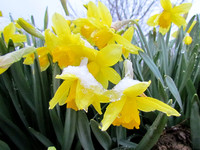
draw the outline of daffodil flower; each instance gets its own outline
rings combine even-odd
[[[143,96],[146,89],[147,89],[151,82],[141,82],[137,80],[133,80],[132,65],[131,61],[126,60],[125,62],[125,66],[126,73],[125,77],[111,90],[107,91],[107,95],[110,99],[112,101],[108,106],[105,111],[103,119],[101,123],[101,130],[106,131],[111,124],[112,124],[116,126],[120,126],[121,125],[126,128],[131,129],[135,128],[138,129],[140,124],[139,110],[146,112],[157,110],[161,111],[167,114],[167,116],[171,116],[172,115],[177,116],[181,116],[180,115],[175,109],[164,103],[156,99],[149,97]]]
[[[163,9],[162,13],[154,15],[148,19],[147,24],[150,26],[159,26],[159,32],[163,34],[163,35],[166,34],[171,26],[171,23],[173,23],[179,27],[185,25],[186,23],[185,19],[180,15],[183,14],[188,13],[192,5],[191,3],[185,3],[178,6],[172,7],[170,0],[160,0],[161,5],[163,8]]]
[[[62,69],[70,65],[74,66],[78,66],[80,64],[82,57],[86,57],[90,60],[89,61],[93,59],[95,55],[96,51],[96,50],[93,49],[85,46],[85,43],[81,38],[79,34],[72,34],[68,23],[64,17],[57,13],[55,13],[52,18],[53,25],[53,29],[55,33],[55,34],[48,29],[45,30],[45,46],[37,49],[37,52],[40,64],[41,71],[43,71],[47,69],[50,63],[49,64],[48,54],[52,56],[53,60],[54,63],[58,63],[59,67]],[[27,55],[24,64],[28,63],[29,64],[33,63],[33,55]]]
[[[142,50],[142,49],[138,47],[133,45],[129,39],[130,36],[134,34],[133,33],[132,27],[130,30],[126,31],[130,33],[128,39],[124,36],[120,36],[120,35],[116,33],[115,29],[112,26],[112,17],[108,9],[104,4],[99,1],[98,3],[98,7],[92,2],[90,1],[87,6],[87,18],[81,18],[74,21],[73,22],[74,25],[73,32],[77,33],[81,33],[81,35],[85,38],[93,45],[98,47],[98,49],[102,49],[103,48],[109,44],[117,44],[122,45],[123,48],[125,52],[125,48],[126,50],[125,55],[127,55],[127,51],[130,53],[134,54],[138,54],[138,50]]]
[[[192,42],[192,36],[191,38],[190,33],[196,23],[196,21],[193,21],[191,25],[187,31],[187,32],[183,40],[186,45],[190,45]],[[176,31],[171,35],[175,38],[178,36],[178,31]],[[186,29],[186,24],[183,28],[184,32]]]
[[[25,35],[21,34],[16,34],[16,28],[14,24],[15,23],[11,23],[5,27],[3,31],[3,34],[5,42],[8,43],[9,39],[13,39],[11,40],[15,43],[27,42],[25,41],[27,40]]]
[[[89,62],[88,67],[88,68],[91,73],[96,79],[96,80],[102,84],[104,88],[107,88],[108,86],[108,81],[110,81],[115,84],[117,84],[121,79],[121,78],[117,72],[112,68],[110,67],[112,66],[118,62],[120,60],[122,52],[122,47],[119,45],[113,44],[105,47],[99,51],[97,51],[96,58],[95,56],[94,60]]]
[[[6,54],[2,56],[0,56],[0,74],[1,74],[7,70],[12,64],[20,60],[21,60],[22,57],[30,53],[32,53],[36,50],[35,49],[34,47],[25,47],[27,48],[22,48],[22,49],[11,52]]]
[[[91,73],[90,74],[87,67],[87,63],[88,59],[84,58],[81,62],[80,66],[69,66],[63,69],[63,71],[61,75],[57,75],[56,78],[64,80],[56,92],[54,96],[50,102],[50,109],[53,109],[56,104],[59,103],[59,105],[63,105],[63,104],[67,103],[67,108],[71,108],[75,110],[83,110],[87,111],[89,106],[93,105],[96,110],[99,114],[102,114],[101,110],[100,103],[107,102],[109,102],[108,98],[104,95],[105,90],[101,84],[93,77]]]

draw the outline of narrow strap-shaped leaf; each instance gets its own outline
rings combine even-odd
[[[30,87],[27,83],[26,79],[22,71],[21,65],[20,63],[22,62],[17,62],[13,64],[10,69],[11,69],[12,76],[17,87],[27,105],[31,108],[32,111],[35,111],[33,101],[33,95]]]
[[[37,131],[30,127],[29,126],[29,131],[41,142],[44,146],[48,147],[53,145],[51,141],[41,133]]]
[[[60,145],[62,144],[63,136],[64,128],[63,130],[63,125],[61,119],[58,115],[55,109],[55,108],[51,110],[49,110],[49,112],[50,116],[54,130],[55,131],[56,137]]]
[[[127,136],[126,129],[125,128],[121,126],[117,126],[116,129],[116,134],[118,145],[119,143],[119,141],[125,139],[126,139],[126,134]]]
[[[3,80],[10,96],[14,106],[21,120],[26,127],[27,127],[29,126],[24,114],[21,108],[18,97],[17,96],[16,92],[14,88],[10,79],[9,80],[9,76],[8,72],[4,72],[4,74],[2,74]]]
[[[136,150],[149,150],[155,145],[161,134],[164,128],[167,121],[167,116],[164,114],[160,112],[158,116],[156,118],[152,125],[148,128],[147,132],[140,142],[139,143],[137,147],[136,146]]]
[[[62,148],[64,150],[70,150],[71,148],[72,143],[74,140],[75,132],[76,132],[77,116],[77,112],[75,110],[71,109],[67,109],[66,112],[65,124],[64,129],[63,141]]]
[[[1,129],[11,140],[20,150],[24,150],[31,149],[30,143],[28,142],[31,142],[27,140],[30,139],[23,133],[25,132],[20,130],[22,129],[18,129],[20,128],[16,126],[13,122],[8,119],[2,114],[0,112],[0,127]]]
[[[34,98],[36,114],[37,122],[39,128],[41,133],[45,135],[46,129],[44,119],[45,118],[44,115],[43,105],[42,92],[41,82],[40,73],[39,63],[37,59],[36,59],[33,65],[32,71],[33,79],[33,88]]]
[[[48,7],[46,7],[46,9],[44,19],[44,30],[47,29],[48,25]]]
[[[196,54],[192,54],[194,55],[190,58],[189,63],[186,70],[185,71],[183,78],[183,79],[180,86],[179,91],[180,93],[182,91],[185,85],[189,79],[192,73],[194,67]]]
[[[0,149],[3,150],[10,150],[9,146],[4,142],[5,141],[0,140]]]
[[[89,122],[87,117],[84,111],[78,111],[77,124],[77,131],[80,142],[83,148],[83,149],[88,150],[94,150],[94,148],[92,140],[90,131]]]
[[[132,148],[130,149],[136,148],[138,144],[131,142],[127,140],[119,140],[119,144],[123,146],[123,148],[129,148],[127,149]]]
[[[5,44],[4,40],[1,38],[0,39],[0,54],[3,55],[7,53],[8,51]]]
[[[196,150],[200,149],[200,129],[199,131],[200,123],[200,118],[199,107],[197,101],[199,101],[198,97],[196,94],[193,99],[194,101],[192,105],[192,108],[190,118],[191,135],[192,139],[192,146],[194,150]]]
[[[139,52],[141,57],[143,58],[143,59],[150,69],[154,74],[158,80],[160,80],[163,86],[164,86],[164,82],[159,70],[158,69],[154,62],[153,62],[151,58],[150,60],[150,57],[145,53]]]
[[[105,131],[101,131],[101,129],[99,127],[99,123],[98,123],[94,120],[90,120],[91,128],[96,138],[101,145],[105,150],[109,150],[111,148],[112,142],[111,138],[107,132]]]
[[[158,88],[159,94],[161,98],[162,101],[166,103],[168,99],[168,97],[165,90],[164,89],[164,88],[160,81],[158,81]]]
[[[172,78],[168,76],[166,76],[165,79],[167,85],[170,91],[175,98],[181,109],[183,109],[182,101],[178,90]]]

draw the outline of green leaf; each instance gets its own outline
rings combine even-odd
[[[33,96],[32,91],[30,87],[27,82],[26,78],[23,73],[21,65],[21,62],[17,62],[10,67],[11,73],[17,88],[24,99],[24,102],[30,107],[33,112],[35,112],[35,110],[33,102]]]
[[[83,149],[90,150],[94,150],[94,148],[92,140],[90,131],[89,122],[86,115],[84,111],[78,111],[77,124],[77,131],[80,142],[83,148]]]
[[[4,40],[1,38],[0,39],[0,55],[5,55],[8,51],[5,44]]]
[[[117,126],[116,129],[116,133],[118,145],[120,140],[126,139],[126,133],[127,135],[126,130],[125,128],[121,126]]]
[[[200,118],[199,107],[197,102],[199,102],[198,96],[196,95],[195,94],[193,105],[192,103],[192,108],[190,118],[191,135],[192,139],[192,145],[193,149],[197,149],[196,150],[200,149],[200,129],[199,131],[200,123]]]
[[[155,64],[149,56],[145,53],[139,52],[140,55],[143,59],[150,69],[154,74],[158,80],[160,80],[163,86],[164,86],[164,82],[160,73],[160,72]]]
[[[161,98],[162,101],[166,103],[168,99],[168,97],[164,88],[160,81],[158,79],[158,88],[159,94]]]
[[[30,127],[29,126],[29,131],[41,142],[44,146],[48,147],[53,145],[51,141],[41,133],[37,131]]]
[[[119,144],[123,146],[125,148],[136,148],[138,144],[131,142],[130,141],[121,139],[120,141],[119,139]]]
[[[107,132],[105,131],[101,131],[99,127],[99,123],[92,119],[91,121],[90,119],[91,128],[96,138],[101,145],[105,150],[109,150],[111,148],[112,142],[111,138]]]
[[[55,108],[51,110],[49,110],[49,112],[52,123],[56,136],[57,139],[60,144],[62,144],[63,138],[63,131],[64,133],[63,125],[61,119],[56,112]]]
[[[4,142],[5,141],[0,140],[0,149],[3,150],[10,150],[9,146]]]
[[[166,76],[165,79],[167,85],[170,91],[175,98],[181,109],[183,109],[182,101],[178,90],[172,78],[168,76]]]
[[[148,129],[146,133],[142,139],[139,143],[136,148],[136,150],[149,150],[155,145],[161,134],[164,128],[167,121],[167,116],[164,114],[160,112],[158,116],[156,118],[152,125]]]
[[[71,109],[67,109],[66,112],[65,124],[64,129],[63,141],[62,148],[64,150],[70,150],[71,148],[72,143],[74,140],[74,138],[76,130],[77,116],[77,112],[75,110]]]
[[[181,92],[189,79],[192,73],[194,67],[196,54],[192,54],[194,55],[190,58],[189,63],[186,70],[185,70],[181,84],[179,90],[179,92]]]
[[[3,113],[2,115],[0,112],[0,125],[1,131],[3,131],[11,140],[20,150],[24,150],[31,149],[31,147],[29,141],[28,142],[29,138],[23,133],[25,132],[18,128],[11,120],[10,120],[5,117]]]
[[[8,72],[4,72],[4,74],[2,74],[3,80],[5,84],[5,86],[8,91],[9,95],[11,98],[13,104],[21,120],[26,127],[28,127],[29,126],[23,111],[22,110],[21,105],[20,105],[18,97],[15,89],[10,79],[9,73]]]
[[[48,7],[46,7],[46,9],[44,19],[44,30],[47,29],[48,25]]]

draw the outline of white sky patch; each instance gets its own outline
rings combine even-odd
[[[2,11],[4,17],[5,17],[9,18],[9,14],[10,12],[15,21],[16,20],[20,17],[22,17],[27,20],[27,19],[30,20],[32,14],[34,17],[36,26],[41,29],[43,29],[44,20],[44,16],[46,8],[48,5],[49,19],[49,24],[48,28],[50,28],[52,24],[51,20],[52,16],[55,12],[59,13],[65,17],[65,13],[59,0],[1,0],[0,10]],[[68,6],[71,15],[77,17],[85,17],[86,15],[86,10],[82,4],[86,4],[90,1],[88,0],[67,0],[67,3],[70,3],[70,6]],[[200,9],[199,8],[200,4],[200,0],[193,0],[193,5],[189,13],[187,21],[194,15],[200,13]],[[96,3],[96,0],[90,0],[92,1]]]

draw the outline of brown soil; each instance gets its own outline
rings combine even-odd
[[[161,136],[157,143],[152,149],[153,150],[192,150],[191,145],[191,137],[190,130],[186,127],[182,125],[177,125],[165,130]]]

